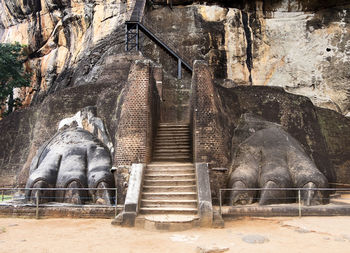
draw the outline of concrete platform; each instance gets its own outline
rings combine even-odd
[[[199,227],[199,217],[196,215],[171,214],[161,214],[151,215],[140,215],[136,217],[135,227],[142,228],[153,231],[182,231],[190,229],[195,227]]]

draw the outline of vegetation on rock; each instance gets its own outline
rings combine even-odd
[[[25,55],[23,48],[23,46],[18,43],[12,44],[5,43],[1,43],[0,46],[0,106],[2,107],[8,105],[4,112],[5,115],[12,112],[15,108],[21,105],[21,100],[18,98],[14,98],[13,89],[15,88],[26,87],[30,85],[30,75],[24,71],[23,64],[23,59]]]

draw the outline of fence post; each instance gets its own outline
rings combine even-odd
[[[115,218],[117,215],[117,188],[115,188]]]
[[[4,201],[4,190],[2,190],[2,201]]]
[[[222,198],[221,194],[222,196],[221,192],[222,192],[220,188],[219,191],[219,212],[221,217],[222,215],[222,207],[221,209],[222,205]]]
[[[299,213],[299,218],[301,218],[301,193],[299,188],[298,193],[298,199]]]
[[[37,190],[35,194],[36,198],[36,219],[39,219],[39,190]]]

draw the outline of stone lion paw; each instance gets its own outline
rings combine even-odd
[[[301,190],[301,199],[305,205],[314,205],[323,203],[327,200],[328,192],[322,192],[312,189],[319,188],[328,188],[328,182],[326,178],[317,168],[311,158],[307,155],[298,141],[285,131],[284,131],[280,125],[257,118],[252,118],[246,117],[244,122],[235,131],[246,137],[239,144],[235,154],[229,177],[229,182],[228,187],[235,189],[230,193],[229,200],[231,205],[244,204],[249,204],[256,200],[262,205],[291,202],[297,200],[296,191],[290,190],[280,190],[280,188],[302,188],[306,190]],[[251,188],[262,188],[262,191],[248,190],[244,190]]]
[[[111,156],[108,148],[98,139],[88,131],[79,128],[69,129],[59,132],[48,142],[41,147],[32,161],[26,186],[26,188],[32,188],[26,191],[26,200],[35,200],[38,191],[40,191],[40,202],[46,202],[53,201],[73,203],[74,204],[82,204],[89,201],[106,204],[111,204],[112,196],[113,193],[106,188],[114,187],[114,178],[110,171],[111,165]],[[66,190],[41,190],[44,188],[65,188]],[[81,190],[78,188],[97,188],[97,190]]]

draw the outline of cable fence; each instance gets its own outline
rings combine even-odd
[[[252,207],[256,208],[257,204],[264,203],[259,206],[265,206],[269,207],[280,206],[284,204],[288,204],[297,205],[300,217],[301,215],[302,208],[309,206],[315,206],[332,204],[350,207],[350,188],[241,188],[239,189],[231,188],[219,190],[219,212],[222,216],[224,206],[239,210],[248,207]]]
[[[117,214],[117,205],[118,207],[117,198],[117,188],[18,188],[4,187],[0,189],[0,206],[13,205],[18,206],[23,205],[36,208],[36,217],[39,218],[39,207],[80,207],[84,206],[93,207],[115,207],[115,214]]]

